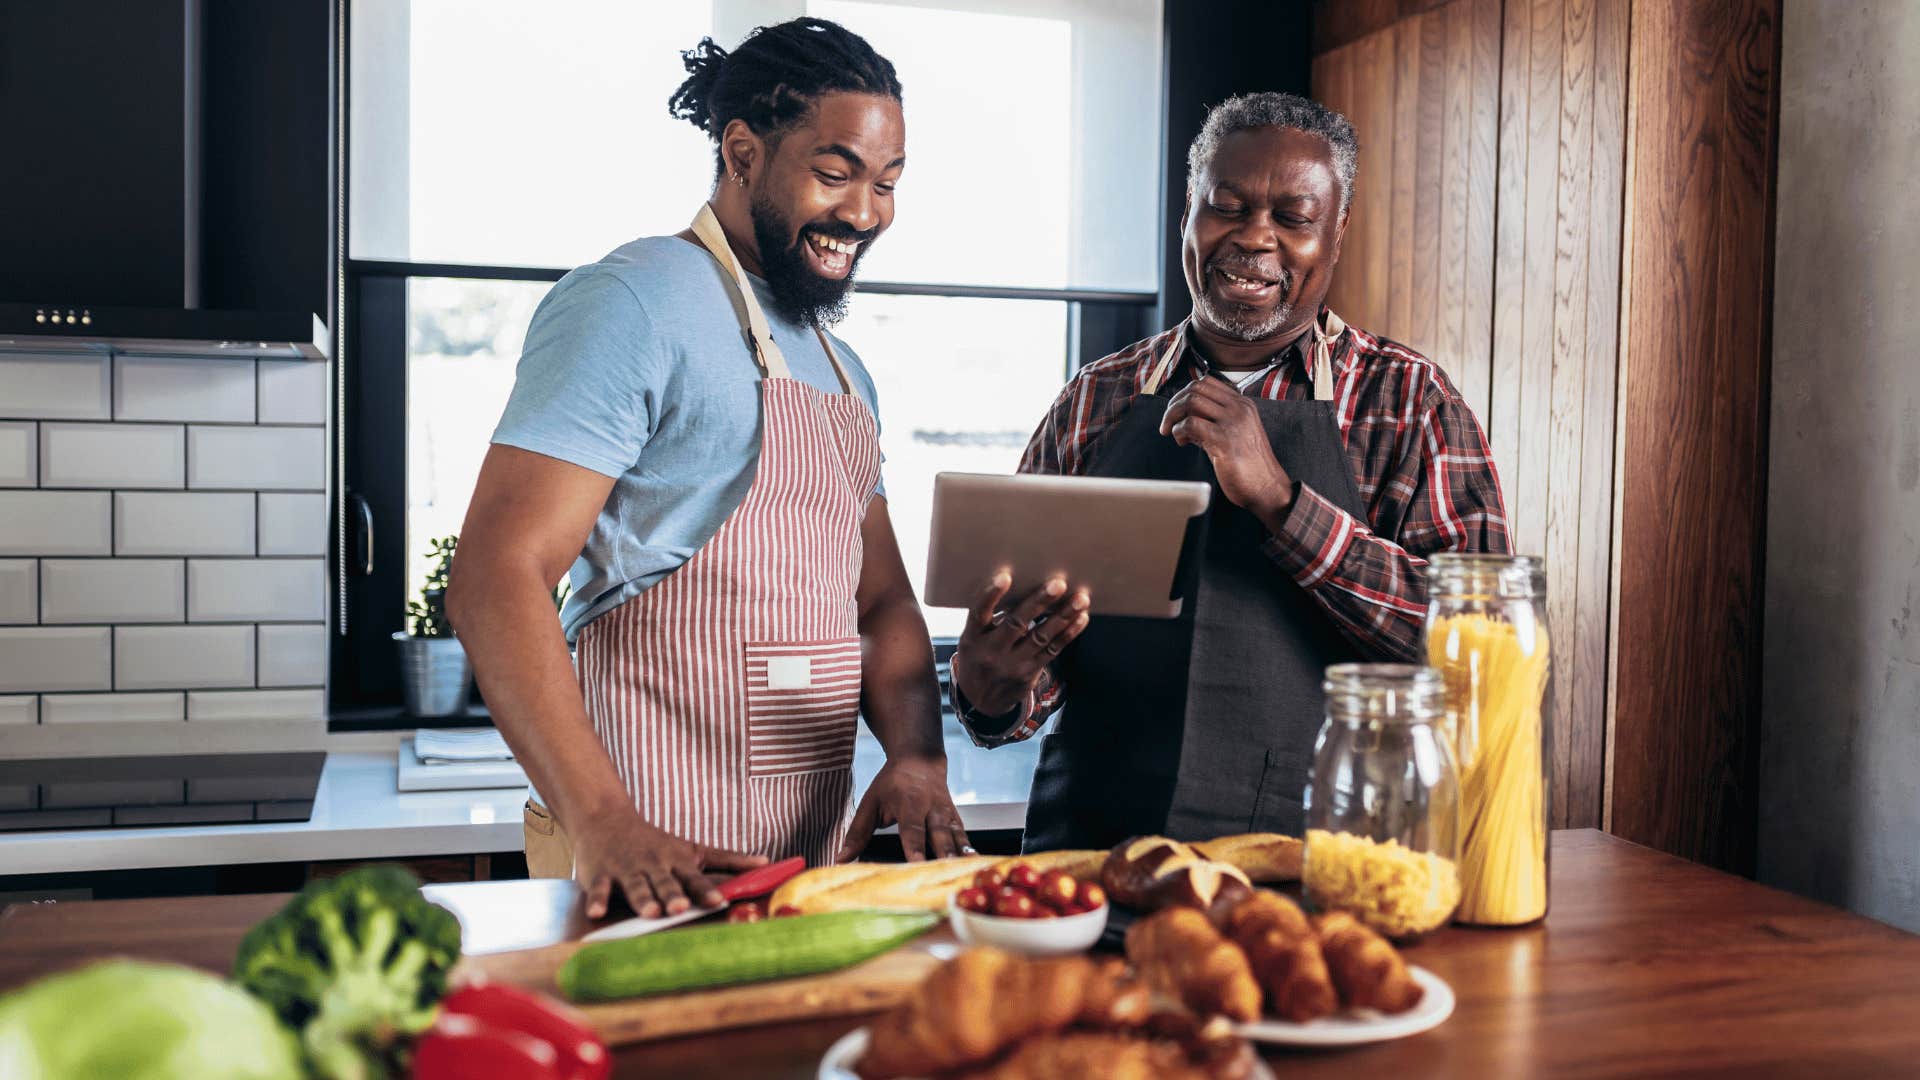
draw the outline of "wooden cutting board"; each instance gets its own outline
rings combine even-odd
[[[607,1044],[616,1046],[678,1036],[787,1021],[848,1016],[881,1011],[899,1002],[958,947],[948,928],[941,927],[913,942],[843,971],[793,979],[581,1006],[582,1010]],[[570,942],[538,948],[465,957],[458,978],[478,978],[521,985],[559,997],[554,978],[559,968],[581,944]]]

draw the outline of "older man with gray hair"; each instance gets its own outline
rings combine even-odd
[[[1509,540],[1498,480],[1482,427],[1437,364],[1409,348],[1345,324],[1324,305],[1347,224],[1359,149],[1346,118],[1298,95],[1267,93],[1233,98],[1214,108],[1190,150],[1182,261],[1194,311],[1184,323],[1080,370],[1033,434],[1021,472],[1209,481],[1216,490],[1189,604],[1174,621],[1090,617],[1084,592],[1059,579],[1008,606],[1006,577],[985,585],[953,661],[955,711],[983,747],[1029,738],[1056,709],[1062,715],[1043,747],[1029,802],[1025,849],[1104,847],[1140,833],[1196,839],[1248,831],[1300,832],[1313,739],[1322,719],[1324,667],[1349,660],[1424,661],[1425,557],[1437,551],[1506,552]]]

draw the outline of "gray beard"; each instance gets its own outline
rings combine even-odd
[[[1235,314],[1225,305],[1217,304],[1207,292],[1203,291],[1195,299],[1196,315],[1211,328],[1226,337],[1245,342],[1260,341],[1277,333],[1293,315],[1294,307],[1291,302],[1283,302],[1264,317],[1248,314]]]

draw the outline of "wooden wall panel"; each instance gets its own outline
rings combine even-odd
[[[1331,304],[1353,323],[1403,342],[1438,360],[1487,427],[1502,475],[1516,550],[1546,558],[1551,621],[1555,629],[1554,736],[1555,822],[1564,825],[1600,825],[1604,795],[1615,402],[1624,122],[1625,0],[1453,0],[1413,10],[1314,60],[1321,99],[1350,115],[1363,142],[1362,171],[1391,166],[1386,214],[1363,215],[1359,194],[1340,272]],[[1392,107],[1382,113],[1379,91],[1355,84],[1363,48],[1391,57]],[[1374,241],[1354,238],[1383,227],[1393,235],[1383,268],[1353,266]]]
[[[1624,423],[1621,447],[1616,704],[1611,760],[1611,828],[1623,837],[1743,872],[1753,869],[1758,747],[1758,680],[1770,330],[1774,155],[1777,119],[1778,0],[1635,0],[1632,6],[1627,89],[1633,151],[1625,218]]]

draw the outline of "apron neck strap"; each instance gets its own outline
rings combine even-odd
[[[1330,309],[1323,309],[1322,315],[1309,330],[1312,340],[1307,350],[1313,385],[1313,399],[1317,401],[1331,401],[1334,395],[1334,378],[1331,359],[1332,346],[1345,331],[1346,327],[1342,319]]]
[[[1327,309],[1309,330],[1311,339],[1304,351],[1312,382],[1312,399],[1316,401],[1332,401],[1334,390],[1334,379],[1331,360],[1332,347],[1347,327],[1337,314]],[[1188,322],[1182,321],[1171,341],[1151,369],[1142,391],[1147,394],[1157,393],[1183,353]]]
[[[1183,321],[1176,329],[1172,339],[1150,371],[1147,380],[1142,389],[1143,393],[1150,395],[1157,393],[1164,384],[1173,367],[1178,361],[1184,350],[1187,323]]]
[[[755,360],[766,378],[791,379],[791,374],[783,354],[773,337],[763,309],[741,266],[733,253],[711,204],[703,203],[692,224],[693,234],[724,268],[746,312],[747,325],[743,328]],[[816,325],[814,331],[845,393],[853,394],[852,383],[829,337]]]

